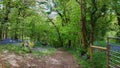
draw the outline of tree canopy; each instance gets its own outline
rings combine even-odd
[[[86,49],[91,45],[89,44],[94,44],[94,42],[99,40],[103,40],[108,36],[116,36],[120,37],[120,6],[120,1],[118,0],[72,0],[0,0],[0,40],[2,40],[8,38],[19,39],[23,40],[26,39],[30,39],[34,41],[40,41],[50,45],[52,45],[56,47],[66,47],[71,48],[82,47],[85,49]]]

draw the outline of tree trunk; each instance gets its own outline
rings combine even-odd
[[[0,27],[1,25],[0,30],[0,41],[2,40],[3,30],[2,32],[3,28],[2,26],[3,26],[1,23]]]
[[[118,12],[117,15],[118,24],[120,27],[120,14]]]
[[[8,27],[6,27],[5,31],[6,29],[5,34],[5,35],[6,40],[8,37],[8,32],[9,34],[8,30]]]
[[[70,49],[72,42],[71,44],[71,40],[68,40],[68,46]]]
[[[93,44],[95,40],[95,28],[96,20],[93,19],[95,18],[93,14],[95,13],[92,13],[91,16],[91,29],[90,38],[90,42],[93,46]],[[96,11],[95,10],[95,12],[96,12]]]
[[[118,12],[117,15],[119,17],[117,17],[119,28],[118,27],[119,31],[117,33],[117,37],[120,37],[120,14]],[[120,42],[119,39],[118,42]]]
[[[81,2],[81,25],[79,26],[82,26],[82,41],[84,49],[87,50],[88,46],[89,46],[87,38],[87,34],[86,23],[86,4],[85,0],[81,0],[80,4]]]
[[[10,8],[11,10],[10,6],[11,0],[10,0],[6,3],[8,4],[5,4],[5,6],[4,10],[6,10],[4,19],[3,24],[4,25],[3,28],[5,28],[5,40],[8,36],[8,26],[7,25],[9,18]]]
[[[0,42],[2,39],[2,31],[0,29]]]

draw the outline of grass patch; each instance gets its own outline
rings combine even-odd
[[[14,53],[19,55],[32,54],[34,56],[45,56],[50,55],[56,52],[56,49],[51,47],[38,47],[41,49],[45,49],[43,50],[32,50],[32,52],[31,54],[29,48],[18,45],[20,46],[17,46],[12,44],[8,44],[6,45],[0,45],[0,53],[3,53],[5,51],[9,51],[7,52]]]
[[[95,52],[93,55],[93,61],[91,63],[89,59],[85,59],[84,57],[80,56],[80,52],[81,53],[79,50],[81,49],[66,49],[71,53],[72,53],[75,59],[79,61],[78,62],[80,65],[81,66],[84,68],[106,68],[106,56],[105,52]]]
[[[39,50],[33,50],[32,53],[34,56],[45,56],[53,54],[57,51],[56,50],[55,48],[47,47],[38,47],[45,50],[37,51]]]

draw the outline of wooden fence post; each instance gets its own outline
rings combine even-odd
[[[92,58],[93,53],[93,49],[90,45],[90,60],[92,63],[92,60],[93,56]]]

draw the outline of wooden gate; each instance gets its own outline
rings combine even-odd
[[[106,51],[107,61],[107,68],[120,68],[120,38],[116,37],[108,37],[107,40],[107,47],[103,47],[91,45],[90,48],[90,61],[92,61],[93,55],[92,57],[93,53],[93,49],[103,50]],[[112,40],[118,40],[119,41],[118,44],[114,44],[111,42],[109,41]]]
[[[107,68],[120,68],[120,38],[116,37],[117,38],[113,37],[108,37],[107,40]],[[110,40],[114,41],[118,40],[119,41],[118,44],[110,42]]]

